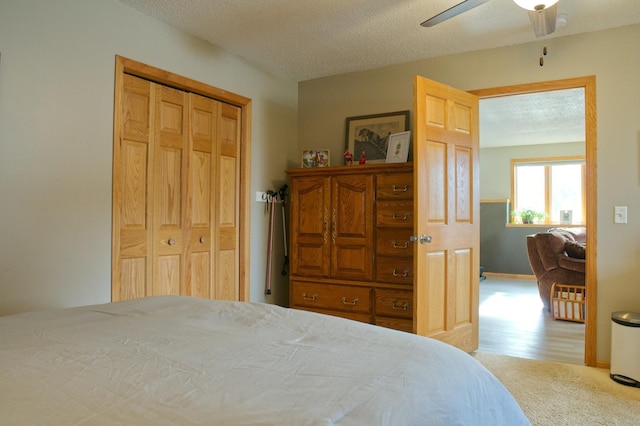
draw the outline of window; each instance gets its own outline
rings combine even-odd
[[[584,224],[585,216],[585,177],[586,163],[584,157],[563,157],[550,159],[512,159],[512,198],[514,205],[512,223],[528,223],[526,211],[533,212],[534,223],[563,224]]]

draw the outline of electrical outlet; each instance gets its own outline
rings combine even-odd
[[[626,224],[627,222],[627,206],[615,206],[614,209],[614,223],[619,224]]]

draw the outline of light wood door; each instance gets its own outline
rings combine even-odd
[[[295,203],[295,208],[291,209],[290,221],[292,230],[290,247],[291,275],[298,276],[319,277],[330,277],[330,239],[329,230],[331,202],[331,178],[323,176],[294,177],[291,182],[291,198]]]
[[[414,86],[415,117],[414,150],[415,208],[417,242],[415,252],[414,331],[418,334],[439,339],[469,352],[478,348],[479,237],[479,219],[478,100],[476,96],[418,76]]]
[[[154,83],[134,76],[124,75],[121,94],[120,137],[114,148],[114,217],[112,297],[114,301],[154,295],[178,294],[218,299],[239,300],[245,295],[241,294],[240,237],[240,191],[241,109],[202,96]]]
[[[155,114],[153,183],[154,197],[152,206],[153,216],[153,270],[150,295],[181,295],[181,283],[186,282],[186,273],[185,252],[188,242],[185,237],[187,214],[187,171],[189,167],[188,96],[186,92],[156,84],[151,84],[156,93],[153,113]]]
[[[116,56],[114,120],[112,242],[112,302],[159,294],[178,294],[218,299],[249,300],[249,233],[250,134],[251,100],[247,98],[140,63]]]
[[[331,278],[371,281],[373,277],[373,223],[375,219],[373,215],[373,174],[356,174],[354,175],[340,175],[332,177],[331,259]]]
[[[153,184],[154,150],[152,137],[155,117],[150,113],[155,102],[155,93],[148,81],[124,74],[122,81],[122,89],[119,93],[120,103],[120,111],[116,110],[116,120],[115,129],[118,135],[114,140],[113,194],[112,287],[112,300],[117,301],[147,296],[147,283],[151,281],[152,273],[152,258],[153,212],[149,210],[153,203]]]
[[[216,247],[215,234],[215,210],[216,170],[218,113],[219,103],[208,98],[193,94],[189,94],[189,113],[191,144],[188,187],[188,204],[189,220],[187,227],[188,234],[186,251],[187,263],[187,277],[182,294],[207,298],[215,297],[213,286],[212,272],[216,264],[214,252]]]
[[[216,191],[216,242],[214,280],[213,290],[215,299],[230,300],[241,300],[242,296],[240,292],[241,272],[248,265],[242,265],[240,261],[240,222],[241,210],[240,206],[241,186],[241,113],[240,108],[220,102],[218,118],[217,158]]]

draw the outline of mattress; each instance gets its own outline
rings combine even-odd
[[[51,311],[37,311],[0,318],[0,424],[110,425],[115,424],[183,425],[190,424],[235,425],[515,425],[530,424],[513,397],[493,375],[468,354],[436,340],[340,318],[257,303],[217,301],[182,296],[158,296],[129,301]]]

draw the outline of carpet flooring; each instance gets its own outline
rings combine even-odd
[[[609,370],[564,363],[526,359],[503,355],[480,352],[470,354],[496,376],[513,395],[533,425],[640,425],[640,388],[622,385],[610,379]]]

